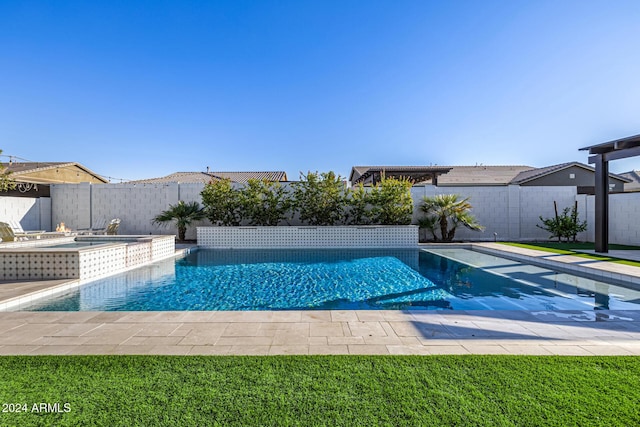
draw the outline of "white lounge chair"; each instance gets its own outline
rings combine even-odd
[[[112,219],[106,229],[104,234],[109,235],[117,235],[118,231],[119,225],[121,221],[119,218],[115,218],[117,219]]]
[[[21,234],[28,235],[32,234],[36,235],[45,233],[47,231],[45,230],[39,230],[25,231],[19,221],[8,221],[7,223],[12,229],[16,234]]]
[[[78,234],[98,234],[106,232],[107,226],[107,221],[105,218],[101,218],[94,222],[94,223],[90,228],[82,229],[78,229]]]
[[[12,242],[22,240],[35,239],[39,239],[41,235],[45,234],[45,232],[37,233],[33,232],[29,233],[16,233],[13,229],[9,224],[4,222],[0,222],[0,236],[3,242]]]
[[[79,229],[78,232],[80,234],[85,234],[108,235],[117,235],[119,225],[121,221],[119,218],[112,219],[107,225],[106,220],[99,220],[95,223],[93,227],[89,229]]]

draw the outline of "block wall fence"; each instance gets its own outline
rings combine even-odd
[[[25,197],[3,197],[0,197],[0,222],[14,221],[19,222],[24,230],[40,230],[51,231],[51,199],[48,197],[37,198]]]
[[[588,230],[577,237],[581,240],[594,241],[594,196],[578,195],[575,187],[522,187],[518,186],[472,187],[443,187],[426,186],[412,188],[414,203],[414,224],[420,216],[419,206],[422,197],[440,194],[457,194],[469,198],[473,208],[472,212],[485,228],[485,232],[476,232],[460,227],[456,234],[456,240],[483,241],[492,241],[496,232],[498,240],[546,240],[549,236],[547,232],[537,227],[539,216],[550,217],[554,215],[553,201],[557,202],[559,211],[578,202],[579,218],[588,220]],[[204,184],[94,184],[83,183],[79,184],[61,184],[51,185],[51,224],[65,223],[73,229],[87,228],[98,220],[121,218],[119,234],[178,234],[174,226],[163,227],[152,224],[152,218],[180,200],[201,202],[200,194]],[[640,193],[610,194],[610,242],[615,243],[640,245],[640,222],[635,219],[640,208]],[[194,224],[187,232],[187,239],[196,239],[196,226],[211,225],[205,220]],[[290,220],[289,225],[302,225],[296,220]]]

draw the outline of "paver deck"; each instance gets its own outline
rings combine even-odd
[[[488,311],[365,311],[335,310],[330,311],[162,312],[0,312],[0,354],[159,354],[198,355],[347,354],[523,354],[546,355],[640,355],[640,311]],[[38,281],[11,286],[11,296],[22,286],[29,292],[44,285]],[[620,264],[591,262],[586,268],[593,266],[599,271],[621,268]],[[625,269],[625,274],[640,275],[640,269]],[[529,256],[537,256],[529,250],[522,250]],[[565,257],[565,263],[576,261]],[[550,253],[540,253],[542,258]]]
[[[640,311],[544,311],[534,312],[512,311],[458,311],[448,312],[400,311],[286,311],[278,312],[0,312],[0,354],[225,354],[267,355],[276,354],[518,354],[640,355]]]

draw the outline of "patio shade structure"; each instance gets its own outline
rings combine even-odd
[[[588,159],[588,164],[595,164],[595,251],[602,253],[608,252],[608,214],[609,188],[608,184],[609,176],[609,172],[608,161],[615,160],[637,156],[640,156],[640,134],[632,136],[586,147],[580,148],[581,152],[588,150],[590,155]]]
[[[452,167],[424,166],[383,166],[381,167],[371,166],[360,176],[352,182],[352,184],[365,183],[368,181],[373,185],[380,182],[383,175],[389,178],[409,179],[415,183],[432,180],[433,185],[437,185],[437,177],[450,171]]]

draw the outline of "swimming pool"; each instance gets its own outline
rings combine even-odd
[[[640,292],[629,289],[516,262],[466,249],[323,250],[198,250],[179,260],[166,260],[91,283],[56,297],[39,300],[36,304],[16,309],[40,311],[163,311],[186,310],[315,310],[325,309],[530,310],[640,309]]]

